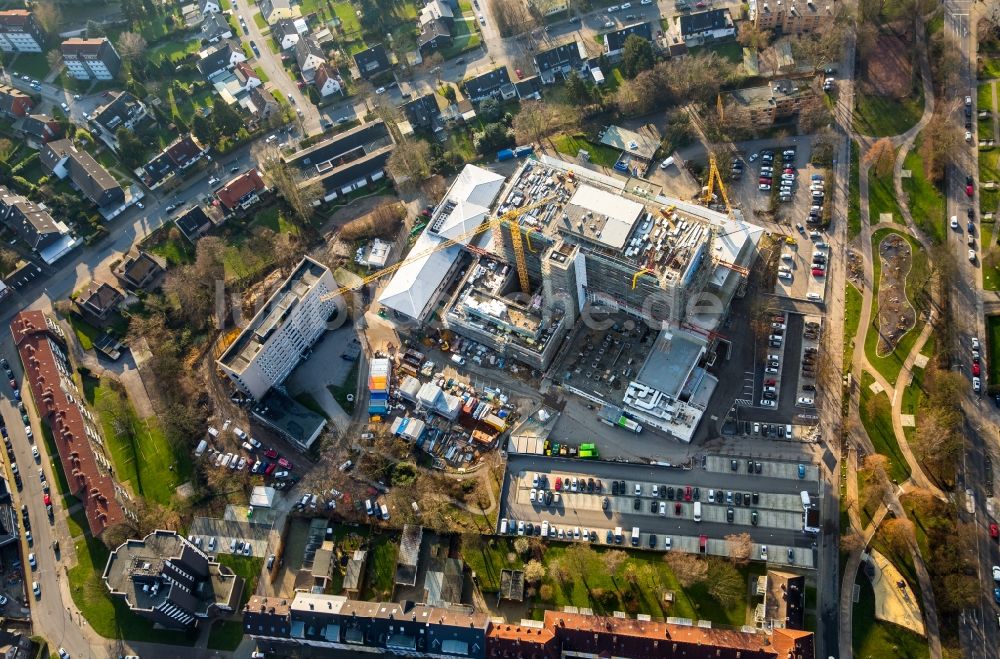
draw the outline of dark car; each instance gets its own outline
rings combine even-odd
[[[650,505],[650,513],[656,513],[658,509],[658,504],[656,500],[651,500]]]
[[[692,494],[693,498],[696,502],[700,500],[700,488],[694,486]]]
[[[626,493],[627,486],[625,480],[620,480],[618,481],[619,485],[619,491],[622,495]]]
[[[588,478],[587,485],[587,490],[590,494],[594,491],[595,487],[594,479],[592,478]]]
[[[655,548],[656,544],[657,538],[655,534],[649,534],[648,544],[650,548]]]
[[[747,506],[751,505],[751,494],[749,493],[743,493],[743,506]]]
[[[613,531],[609,529],[606,533],[606,541],[605,539],[606,544],[612,544],[614,540],[614,536]]]
[[[761,474],[762,472],[762,463],[758,461],[755,464],[754,468],[755,474]]]
[[[595,483],[595,491],[598,492],[602,492],[603,490],[603,484],[601,480],[602,479],[597,479]]]
[[[747,460],[747,472],[749,473],[753,473],[753,461],[751,460]]]
[[[602,509],[604,510],[608,510],[609,506],[609,501],[608,497],[604,497],[602,503]]]
[[[641,509],[641,499],[635,497],[633,506],[635,511],[637,511]]]
[[[732,523],[734,520],[734,509],[732,508],[728,508],[727,511],[727,522]]]
[[[667,499],[672,500],[675,498],[675,494],[674,489],[671,485],[671,487],[667,487]]]
[[[731,470],[735,472],[736,471],[738,471],[738,462],[736,459],[732,459],[731,462]]]
[[[619,493],[618,481],[616,480],[612,482],[612,495],[618,495]]]
[[[758,504],[759,500],[759,493],[757,492],[753,492],[751,498],[754,505]]]

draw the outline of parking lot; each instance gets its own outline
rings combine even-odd
[[[250,553],[238,552],[242,555],[261,557],[266,556],[268,551],[268,538],[270,530],[270,525],[253,524],[233,519],[226,519],[195,517],[189,529],[189,536],[202,550],[211,555],[222,554],[237,554],[233,549],[233,542],[248,544],[250,548]],[[210,545],[211,538],[215,538],[215,548],[211,550]]]
[[[826,266],[819,273],[813,265],[818,259],[822,259],[822,265],[827,266],[831,257],[829,244],[825,240],[823,232],[803,227],[798,237],[794,237],[782,246],[779,269],[773,294],[791,298],[815,301],[824,301],[826,293]]]
[[[581,461],[533,456],[511,456],[503,488],[500,518],[508,520],[508,532],[518,533],[519,522],[548,526],[550,540],[586,540],[599,544],[615,543],[615,529],[620,527],[625,538],[620,544],[630,546],[633,527],[640,528],[640,547],[699,553],[704,536],[706,554],[728,555],[725,536],[747,531],[754,541],[754,558],[758,558],[762,544],[768,547],[769,561],[814,568],[813,548],[814,537],[803,532],[801,491],[808,491],[812,501],[818,500],[817,467],[803,463],[801,479],[798,463],[776,461],[753,461],[754,471],[748,474],[745,458],[737,458],[736,471],[732,471],[732,457],[706,456],[703,466],[685,470],[648,465]],[[535,502],[530,501],[536,473],[546,480],[535,488]],[[614,494],[613,481],[625,481],[624,494]],[[700,503],[702,521],[694,521],[695,496]],[[552,492],[551,503],[545,504],[544,491]],[[578,478],[577,492],[572,491],[571,478]],[[558,502],[555,496],[556,478],[560,478]],[[589,479],[594,479],[594,491],[589,490]],[[756,462],[760,462],[760,474],[756,473]],[[538,490],[544,493],[539,503]],[[668,488],[673,488],[671,500]]]
[[[810,137],[795,137],[781,140],[760,140],[740,143],[742,151],[739,157],[744,161],[744,169],[741,176],[730,183],[734,194],[741,200],[745,213],[754,214],[758,211],[767,211],[771,206],[772,192],[775,192],[778,217],[791,225],[798,223],[806,223],[812,203],[809,187],[812,176],[823,172],[810,164],[812,152]],[[795,180],[787,200],[780,201],[782,151],[795,150],[795,157],[787,162],[795,169]],[[773,169],[769,189],[760,190],[762,157],[763,151],[771,151],[774,155]]]

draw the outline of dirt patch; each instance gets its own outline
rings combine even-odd
[[[863,285],[864,281],[864,266],[861,254],[854,250],[849,250],[847,265],[848,279],[856,284]]]
[[[879,244],[879,254],[881,261],[881,277],[879,287],[879,306],[878,319],[879,341],[877,348],[877,355],[882,356],[890,354],[895,348],[902,336],[914,327],[916,317],[915,310],[906,297],[905,286],[907,276],[912,266],[912,248],[908,241],[896,234],[889,234]]]
[[[866,74],[863,80],[864,93],[899,99],[907,97],[912,93],[913,65],[911,58],[912,48],[897,36],[888,34],[879,34],[874,51],[875,55],[866,62]]]

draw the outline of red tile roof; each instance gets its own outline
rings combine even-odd
[[[220,202],[226,209],[231,210],[239,206],[241,199],[253,191],[259,193],[265,189],[265,185],[259,173],[255,168],[242,174],[231,180],[223,187],[215,193]]]
[[[31,12],[23,9],[12,9],[10,10],[0,11],[0,25],[7,27],[23,26],[31,20]]]
[[[82,413],[79,408],[68,400],[60,385],[59,359],[53,351],[50,341],[59,341],[48,329],[44,314],[39,311],[22,311],[11,321],[10,328],[18,351],[37,411],[50,427],[71,492],[82,501],[92,535],[97,537],[108,527],[124,521],[124,510],[115,497],[114,483],[108,474],[98,466],[93,447],[87,437]]]
[[[488,658],[517,657],[541,659],[557,659],[561,656],[559,644],[552,629],[547,626],[540,628],[503,623],[492,625],[487,633]]]

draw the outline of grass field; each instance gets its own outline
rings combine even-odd
[[[876,380],[866,371],[861,377],[860,402],[860,415],[862,423],[873,444],[876,451],[889,459],[888,473],[894,483],[901,483],[910,477],[910,468],[898,444],[893,429],[891,414],[891,403],[885,391],[875,395],[870,386]]]
[[[723,59],[736,64],[741,64],[743,61],[743,47],[738,43],[734,41],[720,43],[704,46],[694,46],[688,49],[688,54],[693,55],[703,52],[714,52]]]
[[[448,47],[441,50],[442,57],[447,60],[457,56],[463,53],[476,48],[481,44],[481,35],[475,26],[475,19],[470,18],[468,19],[456,19],[454,25],[452,33],[453,39],[452,44]]]
[[[354,409],[354,401],[347,401],[347,396],[355,394],[359,375],[359,366],[355,361],[345,380],[341,385],[329,385],[328,389],[338,403],[348,414],[352,414]]]
[[[996,53],[990,53],[989,55],[983,54],[983,69],[979,77],[983,79],[1000,78],[1000,56]]]
[[[130,483],[136,493],[164,505],[170,504],[177,486],[189,479],[192,467],[189,454],[183,450],[174,451],[166,439],[156,418],[140,419],[127,397],[119,399],[120,394],[112,389],[110,381],[84,376],[83,391],[89,405],[99,414],[104,437],[113,460],[119,480]],[[134,428],[134,437],[129,438],[129,433],[118,433],[119,423]],[[123,416],[119,419],[112,418],[110,410],[114,410]],[[115,400],[123,401],[114,405]]]
[[[895,384],[904,361],[924,326],[919,314],[920,305],[915,304],[917,288],[923,286],[929,279],[929,266],[927,256],[916,239],[901,231],[889,228],[882,228],[872,234],[872,254],[879,255],[879,243],[890,233],[895,233],[905,238],[911,245],[913,252],[912,267],[906,279],[906,296],[918,310],[918,317],[915,327],[908,332],[897,342],[895,350],[887,356],[877,356],[878,333],[874,327],[869,327],[865,340],[865,352],[869,361],[890,384]],[[875,257],[873,265],[873,272],[876,288],[871,316],[874,321],[878,316],[878,288],[881,272],[881,258]]]
[[[941,244],[946,240],[946,213],[944,197],[939,189],[926,178],[922,159],[919,153],[919,138],[918,142],[905,158],[903,167],[911,172],[911,177],[902,179],[903,189],[907,196],[909,209],[916,225],[936,243]]]
[[[210,632],[207,644],[209,649],[215,650],[230,651],[235,650],[242,640],[244,634],[243,629],[243,624],[239,621],[216,621],[213,626]]]
[[[374,538],[370,549],[366,568],[367,576],[365,586],[366,596],[362,599],[372,599],[378,601],[387,601],[391,595],[394,580],[399,538],[387,535],[382,535]]]
[[[992,111],[994,110],[992,102],[992,86],[988,83],[982,83],[977,86],[977,103],[976,107],[977,111]]]
[[[50,69],[45,53],[23,53],[18,55],[14,61],[8,66],[12,73],[16,71],[20,75],[26,74],[33,78],[41,80],[49,73]]]
[[[982,213],[996,213],[998,209],[998,202],[1000,202],[1000,191],[988,189],[984,186],[987,182],[994,181],[1000,184],[1000,148],[978,151],[979,165],[979,185],[980,209]]]
[[[873,228],[882,221],[882,213],[891,213],[893,223],[903,223],[902,213],[895,192],[892,172],[885,176],[878,176],[873,166],[868,172],[869,194],[869,219]]]
[[[892,657],[898,659],[921,659],[930,656],[926,640],[922,637],[900,626],[876,620],[874,591],[867,577],[859,570],[857,581],[860,591],[859,601],[854,607],[852,633],[854,656],[861,657]]]
[[[102,331],[86,321],[76,313],[70,313],[67,319],[73,329],[75,337],[83,350],[87,351],[93,349],[95,342],[102,336]]]
[[[228,567],[236,574],[244,578],[245,584],[239,605],[237,610],[241,610],[256,589],[257,582],[263,565],[264,558],[240,556],[220,553],[217,557],[220,564]]]
[[[849,174],[848,222],[848,235],[849,239],[854,237],[860,233],[861,229],[860,194],[859,185],[860,175],[859,152],[860,148],[856,141],[852,141],[851,148],[851,156]]]
[[[168,41],[160,44],[149,50],[147,57],[151,64],[158,65],[163,61],[177,62],[197,52],[201,49],[201,42],[197,39],[192,39],[187,41]]]
[[[156,231],[141,243],[143,248],[167,260],[169,266],[190,264],[194,261],[195,253],[195,247],[181,235],[179,231],[171,231],[177,227],[170,222]]]
[[[923,112],[923,100],[922,95],[898,100],[893,98],[869,94],[859,93],[855,95],[854,128],[858,133],[877,137],[897,135],[904,132],[916,124]]]
[[[258,213],[250,224],[250,228],[260,227],[269,229],[277,233],[289,233],[297,235],[299,231],[298,227],[281,213],[277,206],[272,206]]]
[[[905,387],[902,395],[901,414],[915,414],[923,397],[923,391],[922,386],[924,374],[924,369],[915,367],[912,370],[912,379],[911,383]]]
[[[567,135],[563,134],[552,139],[557,151],[575,158],[581,149],[586,151],[590,154],[589,161],[596,165],[611,168],[617,162],[620,152],[610,147],[589,141],[582,135]]]
[[[843,373],[847,373],[850,369],[855,347],[854,340],[860,320],[860,316],[863,299],[863,295],[852,283],[847,283],[845,287],[844,337]]]
[[[70,507],[76,500],[75,496],[69,494],[69,489],[68,482],[63,469],[51,429],[46,422],[41,425],[43,439],[46,447],[46,452],[49,457],[49,465],[54,478],[55,478],[58,492],[62,493],[65,507]]]
[[[986,339],[988,353],[985,355],[987,366],[988,377],[987,382],[1000,382],[1000,316],[994,315],[986,316],[986,325],[987,335]]]

